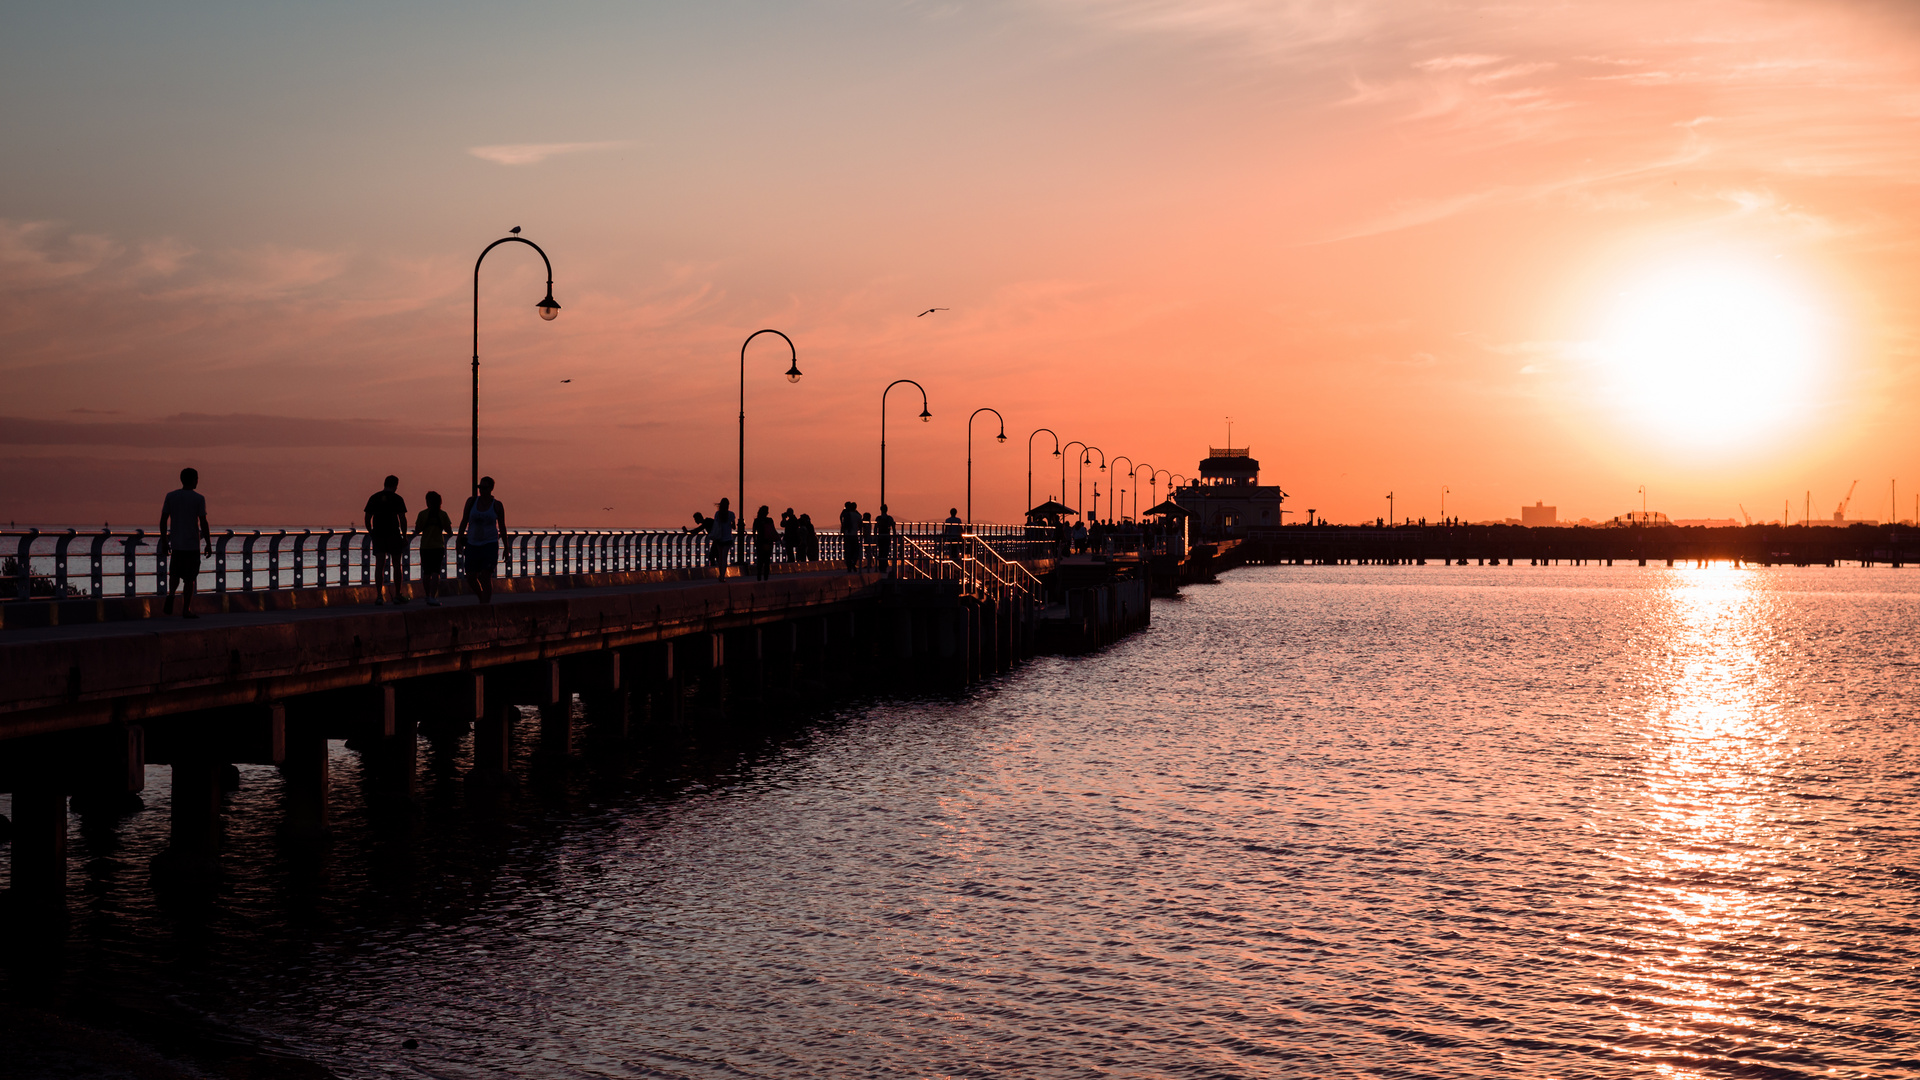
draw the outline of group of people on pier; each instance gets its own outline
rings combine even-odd
[[[410,602],[405,565],[413,538],[419,540],[422,590],[428,606],[440,606],[439,593],[446,576],[448,541],[452,538],[461,550],[468,587],[483,604],[491,602],[501,542],[508,534],[503,504],[494,496],[495,480],[482,476],[476,494],[467,498],[457,527],[443,508],[442,495],[430,490],[423,495],[426,505],[409,521],[406,501],[399,493],[399,477],[390,474],[363,507],[363,522],[368,532],[375,570],[375,605],[385,605],[390,594],[395,605]],[[181,617],[199,618],[192,608],[202,558],[215,555],[204,495],[198,492],[198,471],[188,467],[180,472],[181,487],[165,495],[158,529],[165,551],[160,555],[167,581],[162,611],[172,615],[176,593],[182,595]]]
[[[785,508],[776,525],[768,505],[761,505],[742,540],[729,497],[720,497],[711,516],[695,510],[692,524],[682,531],[708,536],[708,566],[723,568],[737,561],[733,553],[736,542],[751,545],[753,572],[759,581],[769,578],[773,562],[803,563],[820,561],[819,538],[810,515]],[[857,501],[847,500],[839,516],[844,566],[849,571],[870,567],[889,568],[902,547],[898,524],[882,503],[877,514],[859,511]],[[964,525],[955,506],[944,523],[945,543],[957,547]]]

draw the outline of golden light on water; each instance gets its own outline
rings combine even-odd
[[[1685,444],[1722,445],[1767,435],[1804,406],[1831,358],[1822,315],[1808,288],[1768,262],[1705,262],[1675,266],[1653,272],[1625,287],[1615,298],[1600,345],[1601,372],[1616,407],[1632,425],[1668,441]]]
[[[1775,783],[1792,756],[1776,703],[1771,601],[1761,574],[1723,566],[1673,571],[1668,586],[1650,597],[1652,622],[1665,630],[1664,647],[1654,654],[1644,700],[1642,845],[1622,852],[1635,898],[1615,933],[1625,991],[1613,1007],[1632,1037],[1644,1037],[1669,1058],[1676,1042],[1701,1048],[1679,1055],[1708,1057],[1781,1043],[1778,1026],[1748,1013],[1768,992],[1778,951],[1791,945],[1791,927],[1769,880],[1791,838],[1788,824],[1779,818]],[[1685,1078],[1708,1075],[1667,1061],[1662,1074]]]

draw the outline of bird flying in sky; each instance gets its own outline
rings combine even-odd
[[[924,315],[939,311],[949,310],[948,308],[940,307],[934,307],[922,312],[915,317],[924,317]]]
[[[559,380],[563,383],[569,383],[572,381],[571,378],[565,379]]]

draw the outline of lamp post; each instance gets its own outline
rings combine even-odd
[[[1445,498],[1451,489],[1443,485],[1440,495],[1441,520],[1440,524],[1444,526],[1446,523],[1446,519],[1444,511]]]
[[[1393,527],[1395,523],[1393,507],[1394,493],[1390,491],[1387,495],[1386,498],[1389,503],[1389,514],[1387,520],[1388,527]]]
[[[1143,468],[1148,470],[1150,484],[1156,472],[1151,465],[1143,462],[1136,467],[1130,478],[1133,489],[1134,511],[1133,517],[1136,524],[1141,523],[1142,515],[1138,508],[1138,494],[1137,487],[1138,469]]]
[[[1646,488],[1644,484],[1638,486],[1637,493],[1642,496],[1643,506],[1643,510],[1641,524],[1646,525],[1648,518],[1646,508],[1647,507]]]
[[[1031,498],[1032,470],[1031,454],[1033,438],[1042,432],[1048,433],[1053,439],[1055,444],[1053,456],[1061,457],[1061,448],[1057,434],[1050,429],[1042,427],[1034,430],[1029,437],[1029,447],[1027,457],[1027,491],[1026,498],[1029,510],[1035,505]],[[1064,486],[1061,493],[1064,495]]]
[[[1157,495],[1157,479],[1160,474],[1166,474],[1169,480],[1169,501],[1173,496],[1173,484],[1172,479],[1173,475],[1170,470],[1159,469],[1150,474],[1150,489],[1153,493],[1153,499],[1156,505],[1160,502]]]
[[[472,407],[470,493],[478,491],[479,475],[478,459],[479,377],[480,364],[478,343],[479,331],[479,271],[486,255],[501,244],[515,242],[526,244],[540,254],[547,269],[547,289],[544,297],[536,306],[542,319],[550,321],[557,317],[560,306],[553,298],[551,263],[544,250],[532,241],[516,234],[496,240],[483,249],[476,261],[474,271],[473,304]]]
[[[1084,467],[1088,462],[1088,454],[1097,451],[1100,455],[1100,471],[1107,471],[1107,460],[1103,450],[1097,447],[1082,444],[1083,449],[1078,462],[1077,473],[1078,495],[1084,501]],[[1095,518],[1097,522],[1097,500],[1093,509]],[[1097,499],[1097,477],[1096,479],[1096,501]]]
[[[973,516],[971,510],[972,462],[971,447],[973,420],[982,412],[992,412],[1000,422],[1000,430],[996,438],[1002,444],[1008,440],[1004,430],[1004,418],[996,410],[989,407],[982,407],[974,411],[968,418],[967,431],[966,511],[967,529],[973,531]]]
[[[1064,503],[1065,483],[1065,458],[1063,453],[1061,461],[1061,498]],[[1076,445],[1080,447],[1084,456],[1086,444],[1078,440],[1068,442],[1060,447],[1061,451]],[[1084,507],[1075,507],[1073,511],[1083,524],[1085,520]],[[1076,499],[1077,502],[1084,500],[1084,492],[1083,487]]]
[[[744,371],[747,346],[755,338],[763,334],[777,334],[789,345],[791,365],[785,374],[790,383],[797,383],[802,374],[797,365],[797,352],[791,339],[781,331],[770,329],[761,329],[748,336],[743,342],[740,352],[739,428],[738,435],[736,527],[740,540],[734,545],[739,553],[739,561],[744,565],[748,559],[744,539],[748,528],[747,505],[744,495],[744,388],[745,382]]]
[[[883,390],[882,401],[880,450],[880,506],[883,512],[886,505],[885,485],[886,479],[886,397],[894,387],[904,383],[912,385],[921,392],[923,399],[923,408],[920,418],[923,422],[930,422],[931,414],[928,408],[926,391],[916,381],[909,379],[898,379],[891,383]]]
[[[1110,500],[1109,524],[1114,524],[1117,518],[1124,515],[1124,503],[1119,502],[1119,493],[1123,490],[1118,479],[1117,462],[1123,459],[1128,460],[1130,468],[1127,475],[1130,477],[1133,470],[1137,468],[1129,455],[1116,455],[1112,460],[1116,471],[1112,474],[1116,477],[1112,489],[1113,496]]]

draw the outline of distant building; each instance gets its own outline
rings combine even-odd
[[[1540,500],[1532,507],[1521,506],[1519,524],[1529,527],[1557,526],[1557,507],[1544,505]]]
[[[1245,536],[1250,529],[1278,527],[1281,523],[1280,508],[1287,495],[1278,485],[1263,485],[1258,482],[1260,463],[1251,457],[1249,448],[1210,448],[1209,457],[1199,463],[1200,478],[1174,491],[1172,501],[1192,515],[1193,527],[1201,539],[1223,539]]]

